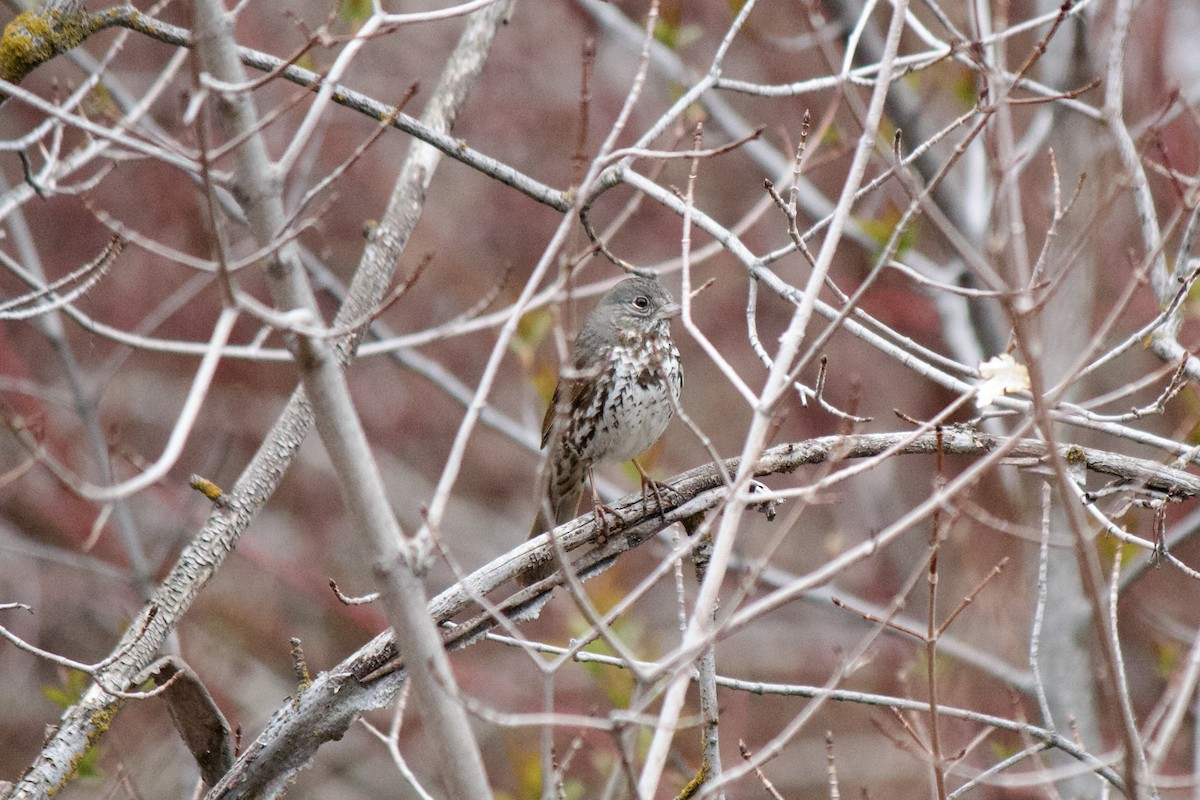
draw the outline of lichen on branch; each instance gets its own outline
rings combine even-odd
[[[48,2],[38,9],[21,13],[6,26],[0,40],[0,77],[11,83],[18,83],[32,70],[46,61],[77,46],[103,24],[89,15],[80,0],[66,0],[66,2]]]

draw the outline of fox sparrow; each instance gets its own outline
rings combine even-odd
[[[553,442],[545,500],[541,504],[530,533],[530,539],[574,517],[586,478],[596,463],[632,460],[646,483],[649,479],[635,457],[657,442],[670,420],[684,382],[678,351],[670,336],[669,323],[682,309],[655,280],[643,277],[631,277],[613,287],[587,317],[572,346],[572,374],[560,378],[542,425],[542,448]],[[546,577],[555,567],[552,561],[524,574],[522,582],[526,585]]]

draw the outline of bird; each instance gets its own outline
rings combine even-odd
[[[632,461],[643,479],[643,494],[649,486],[662,503],[656,485],[635,458],[653,445],[663,434],[678,404],[684,381],[679,352],[670,335],[670,322],[682,309],[655,279],[637,275],[616,283],[587,316],[570,349],[571,369],[560,376],[542,424],[541,448],[549,446],[547,482],[528,538],[535,537],[575,517],[586,477],[592,485],[594,512],[602,525],[604,506],[600,504],[590,475],[595,464]],[[548,576],[556,565],[553,559],[524,572],[520,583],[527,586]]]

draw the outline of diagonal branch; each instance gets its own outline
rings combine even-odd
[[[178,559],[148,604],[136,616],[112,652],[120,655],[106,663],[83,698],[65,711],[54,732],[21,780],[4,798],[46,798],[66,784],[83,754],[102,737],[124,701],[99,689],[99,685],[126,686],[151,662],[198,595],[233,550],[242,534],[277,488],[312,425],[311,407],[303,390],[297,389],[248,465]],[[415,147],[406,160],[387,209],[373,233],[337,321],[362,318],[365,309],[375,308],[390,286],[394,270],[419,217],[439,159],[431,147]],[[433,92],[421,125],[432,130],[449,130],[487,52],[475,27],[470,27],[447,64],[446,76]],[[334,349],[340,361],[349,361],[353,354],[348,342]]]
[[[386,630],[328,672],[320,674],[308,689],[278,709],[258,739],[248,747],[221,787],[227,792],[262,791],[265,779],[287,758],[306,763],[323,743],[338,740],[361,714],[389,705],[406,676],[391,632]],[[553,534],[569,552],[589,548],[573,565],[585,578],[604,569],[621,553],[635,548],[668,525],[729,502],[723,474],[736,474],[740,462],[736,458],[686,471],[669,481],[661,516],[656,502],[646,503],[638,491],[611,504],[625,522],[618,528],[601,529],[589,513],[559,527]],[[940,433],[885,433],[827,437],[778,445],[765,451],[749,471],[758,476],[787,474],[803,466],[852,459],[866,459],[892,452],[908,455],[934,455],[940,446],[946,455],[967,458],[991,458],[1004,447],[1005,456],[1038,463],[1050,457],[1046,443],[1032,439],[1010,440],[955,426]],[[480,640],[499,625],[495,614],[478,609],[475,599],[500,589],[519,574],[545,559],[551,546],[546,535],[524,543],[473,572],[429,601],[428,615],[444,628],[443,643],[447,649],[459,649]],[[1200,496],[1200,477],[1153,462],[1095,449],[1063,445],[1059,454],[1094,471],[1182,499]],[[560,575],[544,582],[509,594],[494,603],[495,611],[517,621],[537,613]],[[455,625],[448,622],[466,612],[472,615]]]
[[[189,48],[195,45],[194,33],[185,28],[160,21],[130,5],[115,6],[92,14],[87,13],[79,0],[66,0],[77,6],[68,12],[47,8],[22,14],[9,23],[0,39],[0,79],[16,85],[37,66],[79,45],[94,33],[113,27],[127,28],[164,43]],[[570,194],[540,182],[506,164],[469,147],[466,142],[450,135],[448,130],[411,116],[340,84],[335,84],[330,91],[331,101],[375,119],[387,119],[393,115],[392,127],[431,145],[443,153],[560,212],[571,209]],[[280,58],[246,47],[238,46],[235,53],[243,64],[261,72],[277,75],[292,83],[317,92],[327,83],[321,75]],[[0,104],[8,96],[0,92]]]

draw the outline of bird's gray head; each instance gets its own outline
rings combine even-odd
[[[614,333],[621,331],[640,330],[648,333],[667,321],[679,315],[681,308],[655,279],[637,276],[623,280],[606,293],[588,317],[585,328],[598,326],[608,328]]]
[[[573,350],[575,365],[580,368],[587,368],[605,357],[614,346],[631,339],[638,340],[653,336],[669,336],[668,324],[670,319],[678,315],[682,309],[655,280],[643,277],[633,277],[622,281],[609,290],[590,313],[575,340]]]

